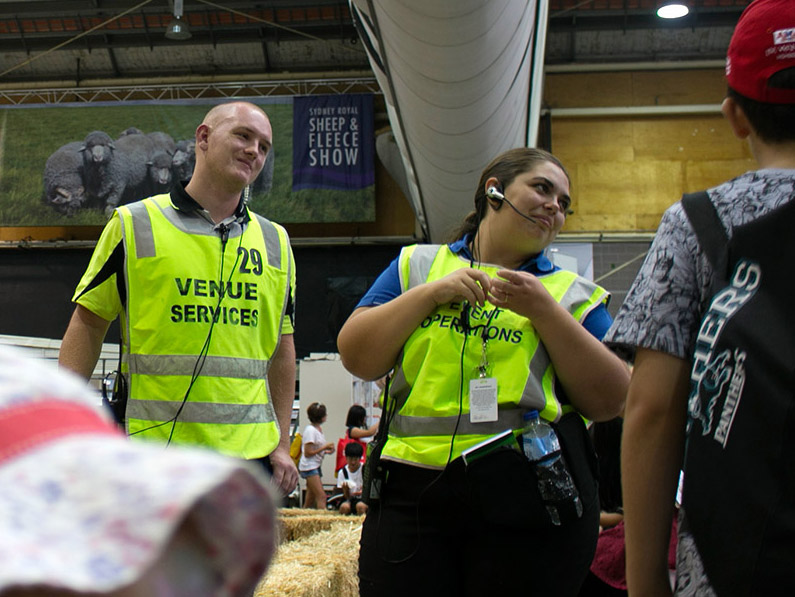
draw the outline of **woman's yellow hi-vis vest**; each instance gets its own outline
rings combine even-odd
[[[292,266],[288,235],[281,227],[253,214],[242,234],[231,235],[224,241],[195,216],[184,214],[172,208],[167,193],[119,208],[125,252],[126,304],[121,320],[125,348],[122,369],[128,381],[127,427],[129,435],[208,446],[237,457],[249,459],[268,455],[279,442],[279,431],[268,388],[268,368],[279,343],[288,297]]]
[[[483,308],[472,306],[467,326],[461,324],[462,305],[459,301],[437,307],[406,340],[390,388],[390,396],[397,401],[398,412],[392,421],[382,457],[423,467],[440,469],[466,449],[507,429],[521,429],[523,412],[536,408],[546,420],[555,421],[574,407],[562,403],[557,394],[555,372],[547,352],[530,320],[508,310],[496,308],[488,303]],[[447,245],[414,245],[403,249],[398,260],[402,292],[418,285],[439,279],[460,268],[470,267],[470,261],[453,253]],[[571,271],[559,270],[538,277],[548,292],[581,323],[594,307],[608,300],[608,292]],[[497,379],[498,421],[471,423],[469,415],[469,381],[477,377],[483,349],[483,333],[487,339],[486,350],[489,376]],[[494,277],[500,267],[478,263],[478,268]]]

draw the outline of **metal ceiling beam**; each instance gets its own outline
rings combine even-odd
[[[255,23],[248,26],[241,26],[236,28],[218,27],[205,27],[190,25],[192,35],[191,39],[184,41],[175,41],[164,38],[165,26],[160,30],[155,28],[119,31],[98,30],[83,37],[90,40],[92,47],[138,47],[210,44],[214,46],[225,43],[258,42],[261,38],[259,33],[263,28],[261,24]],[[75,36],[59,36],[37,33],[16,33],[12,36],[0,34],[0,51],[7,51],[11,52],[23,50],[27,52],[45,51]],[[331,26],[308,28],[319,39],[318,43],[344,44],[349,47],[348,43],[355,34],[353,27],[349,27],[346,35],[339,36],[339,26]],[[278,37],[280,41],[294,40],[307,41],[306,38],[281,32]]]
[[[99,2],[92,0],[0,0],[0,14],[29,14],[38,15],[49,14],[57,16],[72,16],[78,12],[85,14],[99,14],[108,15],[121,12],[129,8],[131,4],[131,0],[103,0]],[[347,9],[347,2],[343,0],[259,0],[255,3],[248,0],[218,0],[218,4],[234,10],[246,11],[254,8],[272,10],[307,9],[332,9],[342,5]],[[171,13],[172,5],[168,0],[153,0],[150,4],[150,9]],[[185,0],[184,12],[196,10],[205,4],[200,0]]]
[[[154,85],[113,85],[80,88],[76,87],[6,90],[0,89],[0,106],[23,106],[39,104],[90,103],[103,102],[126,102],[146,100],[184,100],[214,98],[256,98],[321,94],[382,93],[374,77],[364,77],[342,78],[281,80],[233,82],[211,82],[188,84]]]

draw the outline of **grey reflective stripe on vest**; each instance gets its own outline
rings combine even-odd
[[[154,355],[132,354],[128,356],[129,371],[131,374],[148,375],[173,375],[192,376],[196,367],[198,357],[194,355]],[[265,360],[215,356],[207,356],[204,360],[200,370],[202,376],[244,379],[264,379],[267,373],[269,362]]]
[[[596,284],[588,280],[578,276],[566,291],[560,301],[559,304],[572,314],[576,310],[583,304],[589,301],[597,288]]]
[[[519,402],[520,405],[527,409],[536,409],[540,411],[545,407],[546,403],[543,387],[543,377],[551,362],[548,354],[542,343],[539,343],[529,365],[529,374]]]
[[[270,404],[248,404],[208,403],[189,401],[185,402],[179,401],[139,400],[132,399],[128,402],[126,414],[128,418],[151,421],[172,421],[182,405],[182,410],[179,414],[179,423],[225,424],[259,424],[275,422],[274,412]]]
[[[498,410],[498,420],[493,422],[471,423],[468,415],[464,414],[460,418],[456,415],[443,417],[426,417],[408,416],[397,414],[389,425],[389,434],[398,437],[438,436],[452,436],[454,431],[458,435],[492,435],[503,432],[507,429],[520,429],[522,425],[522,416],[524,409],[515,409]]]
[[[128,206],[132,219],[136,250],[136,258],[154,257],[156,253],[154,244],[153,233],[150,218],[147,210],[145,206],[141,201]]]
[[[277,269],[281,269],[282,248],[281,243],[281,238],[279,232],[273,223],[258,214],[252,214],[256,216],[261,228],[266,248],[267,256],[269,265]],[[288,256],[286,269],[287,281],[285,289],[285,295],[282,301],[282,309],[277,330],[282,330],[287,307],[289,302],[292,280],[292,263]],[[281,334],[279,334],[272,354],[276,354],[279,350],[281,342]]]
[[[412,253],[410,257],[409,276],[408,284],[405,289],[413,288],[426,282],[432,265],[439,251],[441,245],[418,245]]]
[[[402,365],[403,351],[402,349],[396,360],[398,364],[395,369],[389,385],[389,398],[396,401],[396,407],[398,410],[402,408],[410,394],[411,388],[407,380]]]
[[[258,214],[252,214],[256,216],[262,230],[267,253],[268,262],[270,266],[281,270],[281,245],[279,233],[274,224]],[[290,278],[290,267],[288,263],[288,281]]]

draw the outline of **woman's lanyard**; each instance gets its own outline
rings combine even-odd
[[[480,332],[481,344],[481,353],[479,363],[475,370],[475,376],[469,381],[470,415],[470,422],[475,423],[496,421],[498,418],[497,379],[489,376],[488,344],[489,340],[488,332],[492,319],[498,310],[494,306]]]

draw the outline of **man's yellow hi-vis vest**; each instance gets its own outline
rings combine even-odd
[[[389,435],[382,454],[383,458],[435,469],[442,468],[464,450],[491,436],[509,429],[520,429],[523,412],[536,408],[546,420],[557,421],[564,413],[574,410],[571,405],[563,404],[557,393],[555,372],[547,352],[530,320],[505,309],[498,309],[487,303],[483,308],[471,307],[468,329],[461,322],[462,303],[453,302],[439,307],[428,316],[406,341],[390,386],[390,396],[397,401],[398,412],[389,426]],[[470,261],[453,253],[447,245],[414,245],[403,249],[399,258],[399,269],[402,292],[421,284],[439,279],[460,268],[470,267]],[[548,292],[581,323],[590,311],[609,297],[605,290],[572,272],[560,270],[538,277]],[[469,381],[477,377],[483,354],[483,335],[485,335],[488,376],[497,379],[498,405],[498,421],[471,423],[469,415]],[[478,264],[478,268],[495,277],[500,267]],[[456,433],[451,452],[451,437]]]
[[[125,349],[122,370],[128,381],[127,427],[129,435],[208,446],[230,455],[248,459],[268,455],[279,442],[279,430],[268,389],[268,369],[279,342],[288,299],[292,266],[288,235],[280,226],[254,214],[244,229],[224,240],[195,215],[187,215],[172,208],[169,195],[165,194],[119,208],[125,252],[126,304],[121,320]]]

